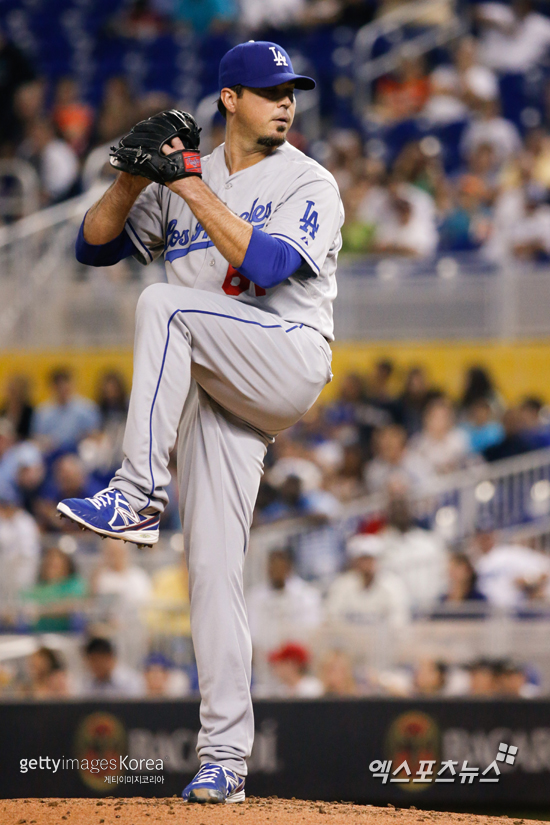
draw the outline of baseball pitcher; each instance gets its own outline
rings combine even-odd
[[[330,173],[285,141],[295,114],[295,90],[315,87],[313,79],[295,74],[288,54],[276,43],[251,41],[229,50],[220,63],[218,108],[226,120],[226,142],[201,160],[198,128],[191,115],[176,110],[164,111],[136,125],[112,152],[111,163],[120,173],[111,187],[86,215],[76,242],[78,260],[102,267],[132,255],[145,265],[163,255],[167,282],[146,287],[139,300],[136,313],[133,385],[124,442],[124,461],[108,488],[89,499],[68,499],[58,504],[59,513],[100,535],[152,546],[158,539],[159,518],[167,502],[168,458],[178,439],[178,471],[181,514],[190,584],[191,626],[201,694],[201,727],[197,748],[201,769],[182,794],[188,802],[239,802],[245,799],[246,760],[252,749],[254,726],[250,689],[252,652],[243,589],[243,568],[266,449],[277,433],[299,421],[331,378],[332,303],[336,295],[335,271],[344,214],[336,182]]]

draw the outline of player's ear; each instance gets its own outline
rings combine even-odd
[[[220,98],[227,111],[231,113],[235,113],[236,109],[236,104],[238,97],[236,91],[230,88],[223,88],[220,93]]]

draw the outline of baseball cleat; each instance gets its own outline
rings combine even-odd
[[[81,529],[88,529],[98,534],[103,538],[108,537],[148,546],[155,544],[159,537],[159,513],[141,515],[136,512],[121,492],[112,488],[106,488],[90,498],[81,499],[73,498],[64,500],[56,506],[60,514],[66,516],[81,526]]]
[[[229,769],[215,763],[204,763],[192,781],[182,792],[182,797],[184,801],[192,803],[236,803],[245,801],[245,779]]]

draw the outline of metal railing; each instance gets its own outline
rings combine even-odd
[[[510,661],[537,674],[540,695],[550,695],[550,649],[547,642],[550,629],[549,610],[544,613],[522,611],[522,619],[510,613],[488,611],[478,618],[420,618],[395,631],[379,620],[359,627],[334,620],[324,620],[315,629],[304,630],[281,620],[270,627],[270,638],[282,643],[291,641],[303,644],[312,652],[312,670],[317,672],[324,659],[336,651],[345,653],[350,661],[363,693],[380,695],[393,694],[390,684],[395,674],[411,673],[421,661],[443,661],[449,668],[463,670],[476,660]],[[13,633],[0,635],[0,664],[4,676],[0,691],[0,700],[14,695],[25,678],[27,657],[43,646],[57,651],[65,662],[74,688],[78,687],[85,673],[82,651],[85,633]],[[121,663],[140,672],[150,650],[161,653],[178,668],[184,670],[193,667],[194,659],[189,638],[166,632],[162,638],[151,634],[145,621],[140,622],[136,612],[119,608],[117,626],[111,635]],[[267,696],[274,685],[268,661],[268,650],[258,645],[254,648],[255,685]],[[12,683],[6,680],[7,673],[14,675]],[[468,693],[463,679],[462,692]],[[185,648],[180,647],[182,639],[187,643]],[[144,606],[140,613],[145,614],[148,608]]]
[[[9,348],[45,349],[98,346],[130,347],[133,337],[135,304],[145,284],[164,278],[164,268],[154,264],[146,269],[131,258],[109,268],[84,267],[75,260],[74,247],[79,225],[86,211],[104,192],[109,183],[98,181],[83,195],[28,216],[12,225],[0,227],[0,347]]]
[[[412,507],[417,516],[431,523],[448,545],[456,545],[469,539],[478,524],[493,524],[499,532],[499,540],[508,543],[524,543],[544,551],[550,551],[550,448],[491,464],[484,463],[440,478],[430,488],[413,496]],[[304,517],[252,528],[245,570],[245,586],[249,588],[266,579],[267,558],[271,550],[286,546],[302,536],[314,536],[319,527]],[[384,495],[379,494],[359,498],[340,507],[338,518],[333,520],[331,525],[342,540],[354,533],[362,520],[378,517],[384,512],[387,502]],[[87,577],[97,564],[100,542],[93,534],[79,533],[50,539],[68,552],[75,554],[80,572]],[[152,574],[161,566],[177,564],[182,552],[181,533],[163,533],[154,552],[136,553],[132,559]]]
[[[440,530],[448,541],[461,541],[472,535],[478,525],[487,525],[497,530],[515,531],[528,525],[532,531],[536,524],[542,530],[547,530],[550,513],[550,449],[545,449],[490,464],[483,463],[438,481],[431,491],[415,496],[415,508],[418,516],[433,522],[436,528]]]
[[[382,694],[387,692],[392,671],[412,671],[419,662],[428,660],[443,662],[451,668],[465,668],[478,659],[507,660],[537,671],[541,696],[550,694],[550,649],[546,640],[550,625],[549,617],[533,614],[532,620],[520,619],[510,614],[488,611],[478,618],[418,619],[394,632],[385,623],[377,622],[359,627],[333,621],[324,623],[311,632],[300,632],[282,621],[277,628],[271,628],[273,636],[282,643],[292,640],[305,645],[313,652],[314,669],[333,651],[345,652],[351,661],[355,673],[361,676],[364,690],[369,693]],[[266,650],[255,649],[255,677],[268,688],[272,681]]]
[[[483,462],[467,469],[440,477],[429,489],[411,492],[411,503],[414,515],[437,531],[447,545],[457,547],[466,542],[480,525],[492,527],[499,532],[500,540],[512,543],[525,543],[545,551],[550,550],[550,449],[545,449],[490,464]],[[267,558],[271,550],[287,546],[297,546],[301,536],[309,533],[311,541],[315,541],[315,529],[307,519],[296,519],[271,525],[261,526],[252,531],[250,547],[245,574],[248,585],[266,578]],[[341,506],[339,516],[332,524],[335,534],[343,540],[357,531],[361,522],[382,517],[388,500],[382,493],[360,498]]]
[[[336,340],[367,340],[490,339],[511,340],[550,335],[550,316],[546,309],[550,302],[550,266],[509,260],[499,266],[489,263],[478,256],[446,255],[437,259],[422,262],[380,257],[342,258],[338,270],[338,298],[334,305]]]
[[[539,675],[542,694],[550,694],[550,651],[546,642],[550,628],[550,605],[544,602],[528,601],[509,611],[486,604],[464,605],[462,610],[435,603],[416,610],[412,622],[394,629],[379,620],[356,626],[327,617],[315,628],[300,628],[281,620],[269,627],[270,646],[289,640],[301,641],[311,648],[317,664],[333,650],[345,650],[357,670],[372,682],[369,691],[385,693],[383,674],[396,668],[411,669],[420,659],[439,659],[459,668],[480,657],[506,658],[535,667]],[[497,526],[502,542],[527,543],[544,551],[550,550],[550,448],[489,465],[479,464],[438,479],[429,490],[416,494],[411,501],[417,516],[430,520],[449,545],[469,538],[480,519],[489,519]],[[188,641],[188,605],[155,601],[124,607],[117,599],[97,598],[84,601],[76,608],[83,626],[110,628],[123,661],[138,669],[151,646],[184,667],[192,662],[192,651]],[[270,550],[318,529],[304,518],[253,529],[245,569],[246,589],[266,579],[266,561]],[[25,635],[0,635],[0,662],[22,660],[41,643],[63,651],[74,673],[81,674],[81,633]],[[387,504],[383,494],[359,499],[342,506],[337,525],[343,535],[354,533],[361,519],[378,516]],[[162,537],[161,547],[153,552],[133,554],[133,560],[151,573],[167,564],[181,564],[181,537],[175,534]],[[94,537],[78,536],[61,539],[71,542],[79,570],[87,577],[97,564],[97,555],[91,552]],[[15,600],[3,605],[4,615],[12,616],[14,627],[36,622],[41,610]],[[269,686],[268,650],[257,644],[255,653],[257,683]]]
[[[456,254],[423,261],[367,256],[341,256],[338,272],[338,298],[334,306],[336,340],[518,339],[550,336],[550,266],[509,260],[499,267],[476,254]],[[30,215],[11,225],[0,227],[0,347],[39,348],[102,346],[125,347],[132,346],[135,303],[145,284],[165,279],[162,259],[144,268],[130,257],[113,267],[95,268],[79,265],[74,256],[74,242],[84,213],[109,184],[98,180],[84,195]]]

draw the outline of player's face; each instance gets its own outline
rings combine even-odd
[[[284,142],[294,119],[296,105],[294,93],[294,83],[290,82],[276,86],[261,89],[244,88],[242,95],[237,101],[236,114],[246,127],[250,134],[254,136],[257,143],[263,146],[279,146]]]

